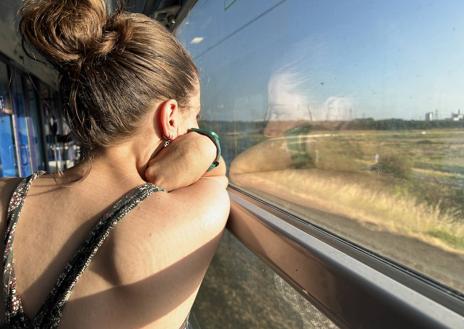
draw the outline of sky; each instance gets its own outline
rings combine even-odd
[[[429,1],[425,0],[345,0],[199,0],[177,31],[177,36],[190,52],[201,73],[203,118],[214,120],[275,120],[284,119],[343,120],[367,117],[378,119],[395,118],[424,120],[426,112],[437,112],[440,119],[451,117],[451,112],[464,111],[464,45],[464,1],[456,0]]]

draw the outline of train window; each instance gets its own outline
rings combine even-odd
[[[7,176],[15,176],[17,172],[17,168],[15,154],[15,147],[13,137],[12,116],[13,112],[12,107],[11,100],[8,87],[9,83],[8,67],[4,62],[0,61],[0,177]]]
[[[338,327],[327,318],[298,293],[285,281],[249,250],[245,247],[229,232],[225,231],[223,238],[209,268],[196,299],[192,312],[202,328],[268,328],[283,329],[306,328],[310,329],[321,328],[333,329]],[[224,310],[218,313],[217,309]]]
[[[457,296],[464,291],[464,131],[464,49],[462,41],[464,37],[463,3],[459,1],[359,1],[317,1],[295,0],[252,1],[199,1],[175,32],[192,55],[201,72],[202,104],[201,126],[217,130],[222,137],[225,158],[229,165],[229,177],[232,184],[419,274]]]

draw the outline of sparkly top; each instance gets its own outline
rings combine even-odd
[[[98,221],[89,234],[87,238],[81,245],[67,264],[45,301],[35,316],[31,319],[24,313],[21,298],[16,291],[16,281],[14,269],[13,251],[12,249],[15,231],[25,198],[34,179],[45,173],[44,171],[38,171],[23,179],[16,188],[10,200],[7,213],[7,226],[4,241],[5,248],[3,256],[3,264],[4,268],[3,279],[5,323],[0,324],[0,329],[8,328],[15,329],[41,329],[58,328],[64,307],[71,294],[72,290],[82,274],[89,265],[101,245],[108,236],[111,230],[118,222],[141,202],[153,193],[165,190],[153,184],[148,183],[138,186],[122,196],[112,206]],[[188,317],[182,325],[180,329],[189,328]]]

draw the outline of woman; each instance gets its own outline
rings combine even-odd
[[[59,175],[36,173],[25,180],[13,178],[0,181],[0,225],[4,239],[3,278],[4,311],[0,313],[5,328],[186,328],[188,315],[202,280],[222,234],[229,211],[229,201],[226,190],[225,165],[221,158],[219,166],[203,175],[216,155],[216,148],[208,137],[186,130],[196,126],[200,105],[198,73],[190,57],[173,36],[157,23],[142,15],[118,12],[109,17],[103,0],[26,0],[20,12],[20,31],[25,41],[37,49],[61,74],[61,91],[69,101],[66,107],[66,114],[74,136],[85,151],[86,157],[81,163]],[[166,140],[173,142],[163,149]]]

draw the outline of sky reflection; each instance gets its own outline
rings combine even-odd
[[[431,1],[419,0],[401,1],[361,0],[341,1],[303,0],[265,1],[261,0],[213,1],[200,0],[178,31],[178,36],[192,54],[202,73],[202,99],[205,116],[212,120],[260,120],[287,115],[289,119],[304,117],[316,120],[346,120],[363,117],[416,119],[423,120],[426,112],[437,112],[440,118],[450,117],[451,113],[464,108],[464,47],[464,21],[461,14],[464,8],[463,1]],[[231,111],[217,111],[228,107]],[[200,38],[202,42],[191,42]],[[278,108],[274,114],[272,108]]]

